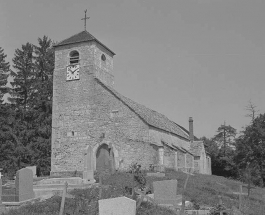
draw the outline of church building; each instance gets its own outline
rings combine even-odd
[[[113,61],[115,53],[85,30],[54,45],[55,51],[55,68],[53,76],[53,99],[52,134],[51,175],[70,175],[83,172],[85,165],[84,152],[90,145],[93,151],[93,168],[97,171],[110,169],[110,160],[114,161],[113,165],[116,170],[126,170],[133,163],[139,163],[143,169],[149,169],[151,165],[158,168],[163,167],[184,171],[211,174],[211,159],[205,150],[203,142],[194,139],[192,118],[189,119],[189,131],[161,114],[133,101],[116,91],[114,86]]]

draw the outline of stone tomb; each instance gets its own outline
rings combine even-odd
[[[16,179],[15,183],[16,191],[16,201],[19,202],[34,198],[33,185],[33,174],[32,170],[27,168],[23,168],[23,169],[18,170],[16,174]]]
[[[136,201],[126,197],[116,197],[118,198],[104,199],[98,201],[99,205],[99,215],[136,215]]]
[[[33,173],[33,177],[36,178],[37,176],[36,171],[37,167],[35,166],[28,166],[25,168],[30,169],[31,169]]]
[[[155,181],[153,182],[154,194],[154,199],[157,204],[173,205],[174,206],[178,207],[178,205],[182,200],[182,195],[177,195],[177,180],[165,180],[161,181]]]

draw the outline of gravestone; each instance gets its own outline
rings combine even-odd
[[[28,166],[25,168],[30,169],[31,169],[33,173],[33,177],[36,178],[37,177],[36,172],[36,166]]]
[[[136,201],[128,198],[126,197],[116,197],[118,198],[104,199],[98,201],[99,205],[99,215],[136,215]]]
[[[182,201],[182,197],[181,195],[177,195],[177,180],[165,180],[161,181],[155,181],[153,182],[154,194],[154,199],[157,204],[170,204],[174,206],[176,206]]]
[[[2,205],[2,179],[0,177],[0,205]]]
[[[15,183],[16,189],[16,201],[21,202],[19,201],[23,201],[34,198],[33,185],[33,174],[32,170],[25,168],[18,170],[16,174],[16,179]]]
[[[86,147],[86,148],[84,152],[84,164],[83,179],[86,181],[94,181],[92,182],[96,181],[94,179],[94,175],[93,158],[93,151],[91,146],[90,146]]]

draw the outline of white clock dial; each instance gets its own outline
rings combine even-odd
[[[66,80],[79,80],[79,70],[80,66],[78,64],[76,65],[69,65],[67,68],[67,75]]]

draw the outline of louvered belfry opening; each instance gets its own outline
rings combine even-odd
[[[79,62],[79,55],[78,51],[75,50],[71,52],[70,55],[70,62],[71,66],[73,64],[78,64]]]

